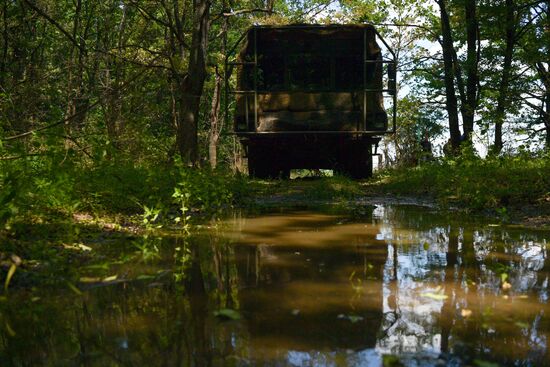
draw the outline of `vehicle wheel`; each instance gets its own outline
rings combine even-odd
[[[263,179],[267,179],[276,178],[278,175],[278,171],[273,167],[273,163],[271,158],[263,149],[253,146],[248,146],[248,167],[249,177],[254,178]]]
[[[335,172],[337,172],[355,179],[365,179],[372,176],[372,165],[371,144],[357,144],[351,145],[349,149],[342,156]]]
[[[290,179],[290,169],[282,169],[280,172],[280,178],[286,180]]]

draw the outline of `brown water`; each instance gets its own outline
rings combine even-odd
[[[168,233],[161,238],[139,239],[152,250],[143,252],[148,258],[111,266],[108,273],[117,274],[121,282],[82,282],[82,297],[70,290],[12,294],[2,307],[2,323],[0,333],[0,366],[61,365],[114,366],[381,366],[386,355],[395,355],[406,365],[549,366],[550,308],[548,304],[550,282],[549,233],[503,226],[415,207],[375,206],[353,213],[290,211],[245,217],[240,215],[207,228],[187,239]],[[134,248],[123,243],[106,245],[106,252]],[[215,316],[216,311],[226,309],[230,317]]]

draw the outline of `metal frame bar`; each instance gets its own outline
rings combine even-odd
[[[253,132],[236,132],[233,134],[238,136],[257,135],[291,135],[300,134],[323,135],[355,135],[372,134],[376,134],[380,135],[381,131],[377,130],[353,131],[327,131],[305,130],[298,130],[296,131],[275,131]]]
[[[367,36],[366,29],[367,28],[363,29],[363,124],[362,128],[366,131],[367,121],[367,93],[366,89],[367,79],[367,69],[366,65],[367,57]]]
[[[390,53],[393,59],[389,60],[367,60],[367,28],[363,28],[363,59],[364,63],[363,70],[363,130],[353,132],[331,131],[306,131],[284,132],[258,132],[258,93],[264,93],[258,89],[258,75],[257,30],[279,28],[275,26],[260,25],[252,27],[241,35],[230,50],[225,56],[225,123],[228,124],[229,114],[229,94],[245,94],[245,120],[249,129],[249,121],[248,94],[254,94],[254,132],[245,132],[239,131],[235,120],[234,123],[234,134],[239,135],[251,135],[255,134],[270,135],[293,134],[337,134],[341,135],[356,134],[365,134],[382,135],[396,132],[397,104],[397,89],[370,89],[366,88],[367,64],[394,64],[397,70],[397,57],[395,53],[373,25],[371,25],[376,37],[380,40]],[[379,131],[370,131],[366,130],[367,120],[367,93],[378,92],[386,93],[393,92],[392,121],[392,126],[391,130]],[[229,85],[230,73],[229,66],[235,66],[238,65],[254,65],[254,84],[252,90],[238,90],[230,91]],[[254,33],[253,39],[254,43],[254,61],[250,62],[230,62],[229,60],[234,54],[237,48],[250,32],[251,29]],[[284,29],[315,29],[340,28],[342,25],[296,25],[292,26],[284,26]],[[313,90],[295,91],[298,92],[311,92],[326,93],[331,91],[321,90],[317,91]],[[267,93],[284,93],[289,91],[264,91]],[[351,93],[360,91],[349,91]]]
[[[258,126],[258,70],[257,35],[257,29],[259,28],[254,28],[254,87],[254,131],[257,132]],[[248,115],[248,110],[246,111],[247,115]]]
[[[395,134],[396,130],[397,108],[397,74],[395,79],[396,88],[391,90],[393,93],[392,120],[392,129],[390,133]],[[375,27],[372,26],[374,31],[376,35],[382,42],[392,56],[392,60],[387,60],[388,63],[392,63],[397,71],[397,65],[398,61],[397,56]]]

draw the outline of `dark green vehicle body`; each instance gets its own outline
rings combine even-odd
[[[249,174],[260,178],[287,177],[291,169],[331,169],[358,179],[372,175],[372,146],[377,145],[382,135],[388,132],[388,117],[384,107],[384,93],[393,96],[395,110],[395,59],[385,60],[375,38],[380,37],[372,25],[290,25],[286,26],[258,26],[250,28],[232,50],[242,45],[234,63],[226,60],[226,71],[235,66],[238,72],[236,90],[231,90],[226,82],[226,99],[230,93],[235,95],[234,131],[240,138],[247,153]],[[388,69],[389,78],[387,88],[383,86],[384,66]]]

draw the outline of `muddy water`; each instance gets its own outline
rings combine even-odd
[[[176,234],[141,239],[141,255],[127,262],[110,266],[107,274],[117,274],[117,281],[94,282],[83,275],[82,296],[71,290],[11,294],[3,306],[0,336],[0,365],[167,366],[368,366],[391,365],[393,355],[405,365],[527,365],[538,366],[549,365],[550,309],[548,302],[550,284],[549,233],[504,226],[414,207],[374,206],[350,213],[291,211],[258,215],[235,215],[186,239]],[[135,247],[117,243],[108,245],[110,251]]]

